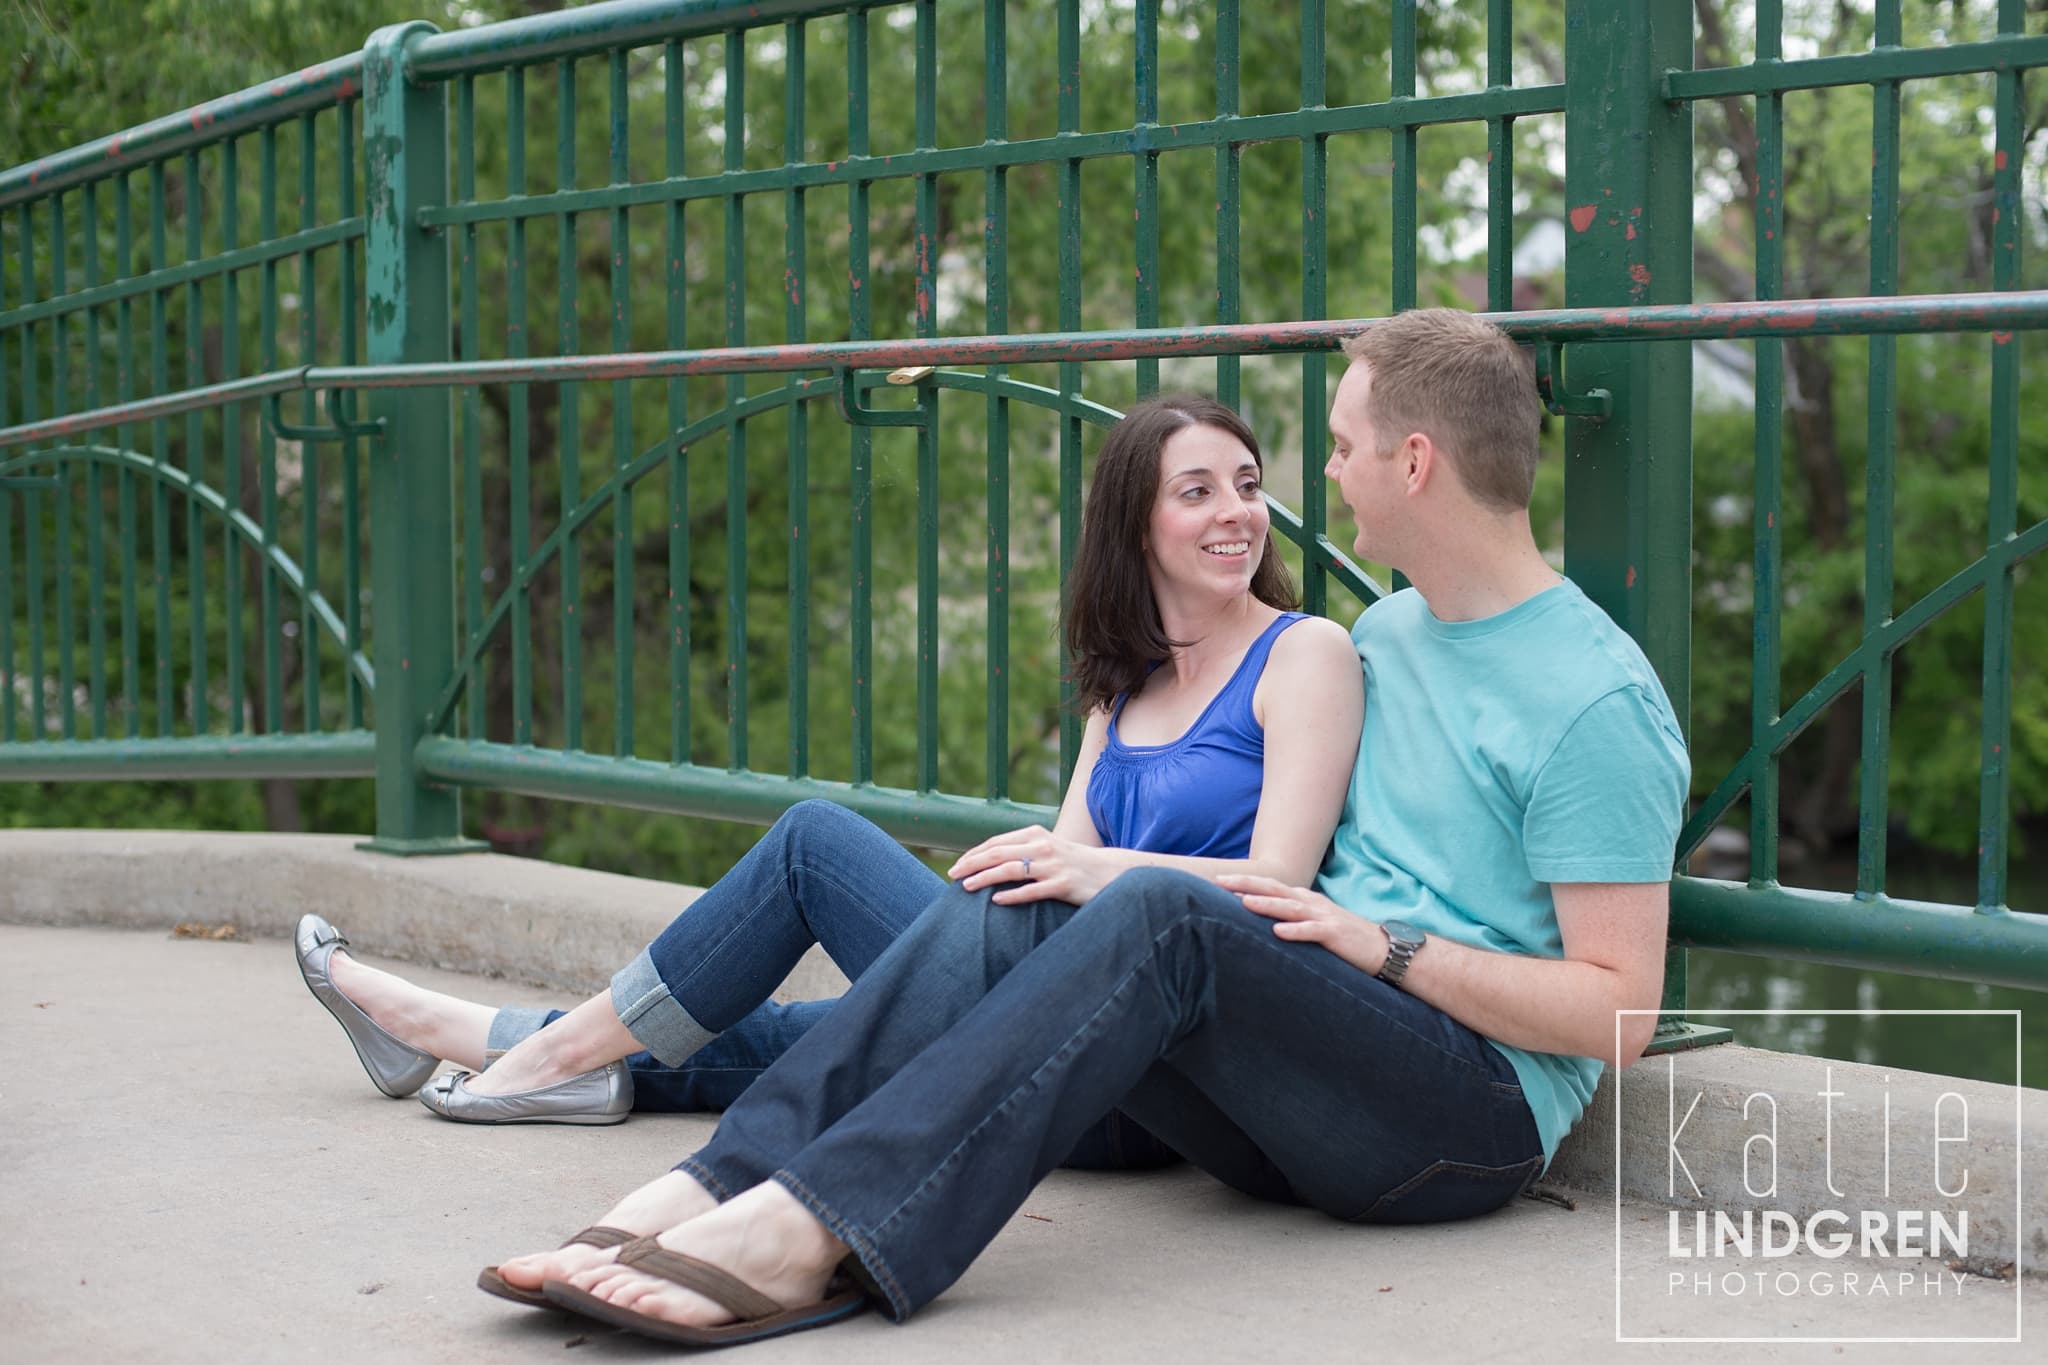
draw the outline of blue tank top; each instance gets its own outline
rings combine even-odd
[[[1105,748],[1096,761],[1087,788],[1087,807],[1104,846],[1176,855],[1227,858],[1246,857],[1263,785],[1263,729],[1253,712],[1253,696],[1274,641],[1304,613],[1283,612],[1248,648],[1234,673],[1186,732],[1167,745],[1128,746],[1119,739],[1118,721],[1128,694],[1118,696],[1113,704]]]

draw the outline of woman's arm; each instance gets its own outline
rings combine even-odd
[[[1316,617],[1289,628],[1275,641],[1253,700],[1265,732],[1261,795],[1247,858],[1194,857],[1101,847],[1086,807],[1086,781],[1106,741],[1107,719],[1101,712],[1092,717],[1060,815],[1052,831],[1036,826],[1000,834],[962,855],[947,873],[970,891],[1011,880],[1029,883],[996,893],[997,903],[1021,904],[1045,898],[1084,903],[1123,870],[1141,866],[1171,867],[1211,876],[1241,872],[1293,883],[1310,881],[1319,866],[1337,822],[1355,763],[1363,711],[1363,674],[1348,636],[1337,624]]]
[[[1558,883],[1551,886],[1565,956],[1558,960],[1471,947],[1431,935],[1415,955],[1400,987],[1489,1038],[1529,1050],[1599,1058],[1623,1067],[1638,1059],[1656,1027],[1654,1013],[1616,1015],[1619,1010],[1655,1011],[1663,980],[1669,887],[1660,883]],[[1229,875],[1217,880],[1255,912],[1274,918],[1277,937],[1319,944],[1366,973],[1376,975],[1384,965],[1389,941],[1379,923],[1344,909],[1312,889]]]

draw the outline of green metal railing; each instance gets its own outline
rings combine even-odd
[[[1330,540],[1322,477],[1330,352],[1365,320],[1325,321],[1332,302],[1331,168],[1365,141],[1388,151],[1388,312],[1422,299],[1420,136],[1468,127],[1484,138],[1487,311],[1535,348],[1551,408],[1565,417],[1565,569],[1645,646],[1683,718],[1691,705],[1691,341],[1750,339],[1758,362],[1751,747],[1687,825],[1680,860],[1746,798],[1750,882],[1677,879],[1673,941],[2034,986],[2048,983],[2048,926],[2006,909],[2014,570],[2048,542],[2048,523],[2018,524],[2019,332],[2048,328],[2048,293],[2022,289],[2020,73],[2048,63],[2016,0],[2000,0],[1996,41],[1904,49],[1898,0],[1881,0],[1872,52],[1785,62],[1779,5],[1761,3],[1755,63],[1695,71],[1685,0],[1566,5],[1563,83],[1515,86],[1510,0],[1487,4],[1486,89],[1421,95],[1416,7],[1393,5],[1384,79],[1332,63],[1324,41],[1338,6],[1304,0],[1293,109],[1243,113],[1245,33],[1237,0],[1216,0],[1190,53],[1214,65],[1213,116],[1161,123],[1161,6],[1135,0],[1130,121],[1108,128],[1083,100],[1083,7],[1061,0],[1049,33],[1017,31],[1004,0],[944,8],[947,25],[980,20],[978,127],[944,117],[938,4],[619,2],[474,29],[385,28],[355,55],[0,175],[17,251],[0,273],[0,776],[41,778],[375,775],[378,848],[420,853],[463,849],[462,787],[760,821],[811,795],[841,800],[916,842],[953,846],[1045,812],[1079,736],[1062,712],[1056,770],[1016,728],[1045,603],[1019,602],[1070,564],[1091,427],[1194,364],[1228,402],[1277,394],[1300,447],[1293,507],[1274,507],[1312,608],[1345,614],[1380,591]],[[1788,708],[1779,693],[1785,337],[1871,337],[1865,617],[1860,645]],[[1986,600],[1978,905],[1909,904],[1885,897],[1891,662],[1917,631],[1979,591]],[[1984,552],[1920,602],[1894,615],[1890,549],[1900,333],[1989,334],[1992,468]],[[1907,81],[1991,72],[1997,150],[1994,293],[1898,297],[1899,90]],[[1782,300],[1782,96],[1826,85],[1869,85],[1874,101],[1870,299]],[[1854,896],[1778,886],[1779,759],[1825,706],[1859,684],[1864,714],[1858,890]],[[1753,99],[1759,140],[1755,303],[1692,302],[1692,104]],[[1513,313],[1517,120],[1563,118],[1566,308]],[[1248,151],[1268,173],[1278,149],[1298,190],[1299,290],[1276,303],[1244,257],[1275,211],[1245,194]],[[1212,206],[1211,322],[1173,326],[1162,236],[1191,183]],[[942,662],[971,618],[987,725],[962,742],[941,733]],[[780,75],[780,126],[764,126],[747,85]],[[844,99],[821,100],[817,53],[844,56]],[[1013,80],[1049,61],[1043,120]],[[845,755],[819,748],[815,717],[845,717]],[[907,67],[908,118],[870,83]],[[1329,104],[1332,73],[1372,88],[1383,97]],[[1100,289],[1102,255],[1130,263],[1127,289]],[[1672,956],[1667,1002],[1684,1002],[1683,947]],[[148,185],[144,243],[134,230],[136,177]],[[978,261],[956,220],[981,217]]]

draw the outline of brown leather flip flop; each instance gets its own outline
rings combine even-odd
[[[812,1304],[787,1309],[715,1265],[661,1247],[653,1238],[643,1238],[621,1250],[618,1262],[685,1287],[732,1311],[740,1321],[715,1327],[694,1327],[670,1322],[622,1308],[561,1281],[547,1281],[542,1290],[550,1303],[599,1321],[655,1339],[696,1347],[717,1347],[744,1343],[824,1325],[855,1314],[868,1304],[867,1296],[857,1288],[844,1289]]]
[[[476,1285],[486,1292],[507,1300],[533,1307],[554,1307],[540,1292],[523,1289],[504,1280],[497,1266],[489,1266],[480,1271]],[[578,1232],[561,1245],[565,1247],[581,1244],[599,1248],[623,1246],[635,1240],[636,1235],[618,1228],[594,1224]]]

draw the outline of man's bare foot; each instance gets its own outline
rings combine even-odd
[[[658,1235],[660,1245],[719,1267],[787,1309],[822,1300],[834,1272],[849,1250],[782,1185],[767,1181],[699,1216],[672,1226]],[[615,1305],[643,1315],[689,1326],[712,1327],[735,1321],[731,1310],[665,1279],[616,1263],[614,1252],[607,1252],[603,1262],[566,1276],[567,1282]]]
[[[718,1203],[695,1179],[680,1171],[672,1171],[625,1196],[597,1222],[601,1224],[645,1236],[693,1219],[716,1208]],[[610,1265],[618,1249],[578,1245],[508,1259],[497,1268],[507,1283],[536,1292],[544,1280],[569,1278],[573,1274]]]
[[[488,1031],[497,1012],[494,1008],[423,988],[389,973],[354,960],[345,949],[337,949],[330,958],[329,971],[334,985],[382,1028],[406,1043],[432,1055],[472,1069],[482,1068]]]
[[[463,1082],[466,1090],[475,1095],[508,1095],[542,1088],[599,1068],[640,1050],[641,1045],[620,1021],[607,990],[596,995],[515,1045],[480,1073]]]

